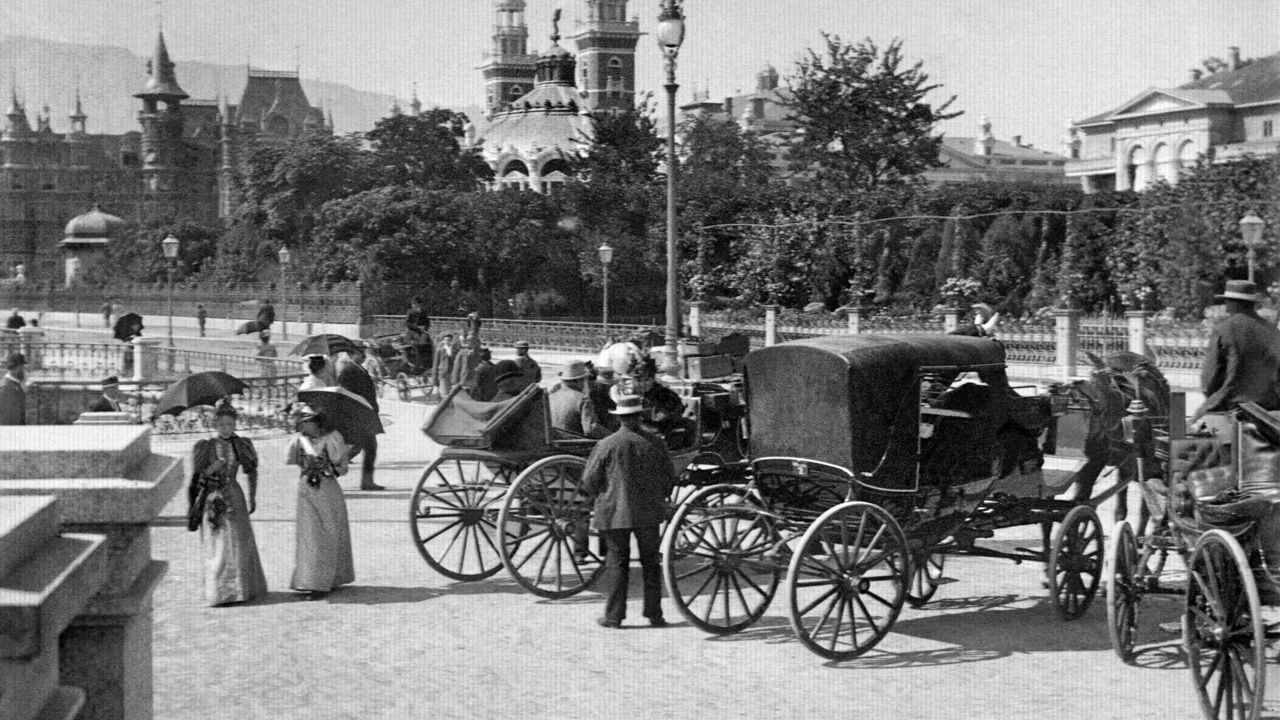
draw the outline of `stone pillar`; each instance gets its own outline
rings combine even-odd
[[[871,308],[861,305],[847,309],[847,328],[849,334],[861,334],[862,321],[870,312]]]
[[[764,344],[767,347],[777,344],[777,312],[780,306],[773,304],[768,304],[764,306],[765,311],[764,328],[765,335]]]
[[[693,337],[702,338],[701,319],[701,313],[704,303],[696,300],[686,303],[689,311],[688,318],[688,322],[690,333]]]
[[[30,370],[38,370],[42,368],[43,354],[43,345],[44,332],[42,328],[26,326],[19,329],[21,351],[25,356]]]
[[[104,535],[107,579],[61,634],[58,643],[60,684],[83,689],[88,697],[78,720],[152,720],[152,593],[166,570],[166,563],[151,559],[150,524],[183,484],[183,459],[152,454],[149,428],[135,425],[8,427],[5,443],[0,444],[0,507],[17,495],[54,495],[57,499],[57,521],[62,531]]]
[[[944,333],[950,333],[959,328],[960,318],[962,311],[960,308],[952,306],[944,306],[942,310],[944,321]]]
[[[1076,358],[1078,347],[1078,330],[1080,311],[1066,308],[1055,308],[1052,312],[1055,319],[1055,331],[1056,363],[1062,374],[1062,378],[1066,380],[1076,375]]]
[[[134,352],[133,381],[143,381],[155,379],[158,375],[159,368],[158,364],[159,346],[162,342],[161,338],[137,337],[132,340]]]
[[[1125,315],[1127,323],[1128,335],[1128,350],[1133,353],[1146,356],[1146,344],[1148,314],[1144,311],[1126,311]]]

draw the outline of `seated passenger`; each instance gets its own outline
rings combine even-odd
[[[651,358],[645,358],[632,372],[632,381],[635,393],[642,398],[644,412],[642,416],[644,424],[661,435],[671,447],[679,447],[691,445],[694,441],[695,425],[690,419],[684,417],[684,404],[679,395],[670,389],[656,381],[656,362]]]
[[[503,360],[495,364],[493,372],[496,391],[490,402],[499,402],[508,400],[517,396],[527,387],[531,384],[526,373],[524,373],[516,362],[511,360]]]
[[[586,364],[580,361],[571,361],[560,373],[560,383],[549,395],[550,414],[552,426],[588,438],[603,438],[609,434],[608,429],[600,422],[593,404],[587,394],[585,384],[589,376]]]

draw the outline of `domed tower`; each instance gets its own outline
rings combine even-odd
[[[142,129],[141,137],[144,180],[149,191],[174,190],[173,172],[177,167],[181,155],[183,124],[181,101],[190,97],[177,83],[174,68],[161,30],[152,57],[148,62],[148,80],[142,91],[135,94],[144,104],[138,116]]]
[[[524,14],[526,4],[524,0],[495,0],[496,19],[493,37],[493,47],[481,69],[484,79],[486,91],[486,107],[490,113],[497,112],[531,90],[535,78],[537,56],[528,52],[528,31]]]
[[[578,87],[584,98],[582,105],[586,110],[625,109],[633,107],[635,95],[635,49],[641,33],[637,19],[627,19],[627,0],[586,0],[587,16],[585,21],[580,21],[579,30],[571,39],[575,41],[578,52]]]
[[[776,90],[779,85],[779,74],[775,67],[771,64],[766,64],[757,74],[757,92],[766,92]]]

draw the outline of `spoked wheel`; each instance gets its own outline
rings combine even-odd
[[[932,598],[942,581],[945,563],[945,555],[940,553],[923,554],[917,553],[912,558],[910,582],[906,599],[907,603],[914,608],[921,608]]]
[[[714,485],[698,490],[682,504],[669,524],[663,540],[663,571],[667,592],[679,612],[695,626],[709,633],[730,634],[748,627],[761,617],[774,597],[788,557],[787,549],[777,529],[774,517],[764,512],[743,487],[732,485]]]
[[[906,599],[911,570],[909,552],[903,532],[893,517],[880,507],[862,502],[846,502],[826,510],[806,531],[791,560],[787,577],[791,624],[798,638],[812,651],[828,659],[841,660],[852,659],[871,649],[886,635],[898,616]]]
[[[497,535],[498,513],[504,493],[518,470],[518,466],[497,462],[489,458],[441,457],[429,466],[415,487],[410,505],[410,525],[416,547],[427,563],[439,573],[457,580],[472,581],[490,577],[502,567]]]
[[[1102,576],[1103,567],[1103,534],[1100,519],[1092,507],[1081,505],[1072,509],[1058,526],[1053,535],[1048,565],[1049,588],[1059,614],[1064,620],[1073,620],[1082,616],[1093,600]]]
[[[585,460],[572,455],[559,455],[540,460],[529,467],[516,478],[503,503],[498,520],[502,529],[500,546],[502,562],[515,580],[529,591],[542,597],[556,599],[569,597],[583,591],[595,581],[603,568],[603,560],[590,545],[589,530],[592,509],[591,500],[579,492]]]
[[[1216,528],[1202,535],[1194,547],[1189,563],[1189,578],[1182,622],[1184,648],[1204,716],[1218,720],[1256,720],[1262,711],[1265,685],[1265,633],[1258,592],[1244,552],[1233,536]]]
[[[1123,521],[1116,527],[1109,545],[1105,569],[1106,576],[1107,624],[1113,648],[1122,661],[1129,663],[1133,660],[1137,629],[1137,606],[1141,598],[1145,582],[1139,567],[1138,545],[1132,528],[1128,521]]]

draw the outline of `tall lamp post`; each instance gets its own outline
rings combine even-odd
[[[602,318],[603,332],[606,343],[608,339],[609,313],[609,266],[613,257],[614,249],[605,241],[598,249],[598,257],[602,266],[602,284],[603,288],[602,311]]]
[[[287,339],[287,271],[291,258],[291,253],[286,246],[282,246],[278,253],[278,258],[281,272],[280,285],[281,319],[281,335],[282,339]]]
[[[667,254],[666,303],[666,345],[670,360],[675,361],[680,327],[676,235],[675,187],[677,168],[675,137],[675,106],[678,87],[675,76],[677,55],[684,39],[685,25],[679,0],[665,0],[659,16],[656,38],[663,53],[666,76],[665,87],[667,94]]]
[[[1256,248],[1261,242],[1265,222],[1254,213],[1251,212],[1239,221],[1242,238],[1247,248],[1248,279],[1251,283],[1255,281]]]
[[[171,351],[174,347],[173,334],[173,276],[180,247],[180,241],[170,232],[161,242],[163,254],[167,262],[167,286],[168,326],[167,330],[168,338],[168,347]]]

